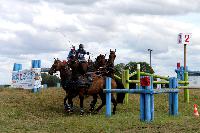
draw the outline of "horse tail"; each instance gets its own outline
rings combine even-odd
[[[117,103],[122,103],[122,105],[125,97],[125,93],[117,93]],[[122,82],[118,80],[115,80],[116,84],[117,84],[117,88],[121,89],[125,89],[125,88]]]

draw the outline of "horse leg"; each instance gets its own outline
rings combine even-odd
[[[113,110],[112,114],[115,114],[117,103],[116,99],[114,97],[112,93],[111,95],[111,100],[113,104]]]
[[[73,102],[71,97],[69,100],[68,98],[69,106],[69,112],[73,112]]]
[[[84,112],[83,106],[84,96],[85,95],[81,94],[79,95],[80,103],[80,115],[83,116]]]
[[[96,104],[97,102],[97,94],[94,94],[93,96],[93,100],[90,104],[90,107],[89,112],[93,112]]]
[[[66,95],[64,99],[64,108],[67,112],[68,108],[70,108],[70,106],[67,102],[68,96],[68,92],[66,90]]]
[[[64,99],[64,108],[67,112],[67,110],[69,106],[68,102],[67,104],[66,102],[68,98],[67,94]]]
[[[73,112],[73,103],[72,99],[73,97],[69,94],[68,93],[68,98],[67,111],[68,113]]]
[[[99,112],[99,111],[106,103],[106,95],[102,92],[100,93],[99,94],[99,95],[102,101],[101,105],[95,110],[95,112]]]

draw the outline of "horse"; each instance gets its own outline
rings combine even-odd
[[[72,71],[69,66],[69,63],[67,62],[63,62],[58,59],[55,59],[54,57],[54,62],[50,69],[48,73],[51,75],[54,75],[52,74],[57,72],[55,71],[59,71],[60,72],[61,84],[66,93],[66,95],[64,99],[64,107],[67,112],[72,112],[73,104],[72,98],[67,98],[70,96],[71,94],[73,98],[73,94],[74,95],[72,92],[77,89],[78,85],[77,87],[76,80],[75,82],[72,78]],[[93,103],[97,99],[95,95],[94,97],[96,99],[92,101]],[[92,108],[93,108],[92,104],[91,102],[91,108]],[[68,104],[66,101],[68,100]],[[89,109],[91,110],[93,110],[91,109]]]
[[[116,56],[115,52],[116,52],[116,48],[115,51],[113,51],[110,49],[110,52],[108,60],[107,58],[106,67],[107,72],[106,76],[108,76],[114,78],[114,63]]]
[[[117,83],[117,87],[122,88],[124,88],[124,86],[122,82],[118,80],[114,77],[115,70],[114,69],[114,63],[116,56],[115,52],[116,54],[116,48],[115,51],[113,51],[110,49],[109,59],[107,60],[106,65],[107,71],[108,71],[106,76],[112,77],[116,82]],[[125,96],[124,93],[118,93],[117,102],[119,103],[123,103],[123,100],[120,99],[123,99],[119,97],[124,97]]]
[[[65,90],[66,94],[65,98],[64,99],[64,107],[66,110],[70,107],[68,106],[73,106],[73,102],[71,101],[69,101],[70,105],[67,103],[66,102],[68,98],[68,94],[70,87],[71,86],[67,83],[72,80],[71,79],[72,72],[69,67],[67,62],[63,62],[58,59],[55,59],[54,57],[54,62],[50,69],[48,73],[51,75],[54,75],[52,74],[57,72],[55,71],[59,71],[60,72],[61,84],[63,89]]]
[[[123,88],[125,88],[122,82],[116,79],[115,79],[114,74],[114,61],[116,57],[116,48],[115,51],[112,51],[110,48],[110,52],[109,59],[105,59],[106,54],[105,56],[100,54],[97,58],[95,62],[99,66],[102,68],[97,69],[102,76],[110,77],[115,80],[116,83],[117,84],[117,88],[125,89]],[[124,100],[125,95],[124,93],[117,93],[117,103],[123,103],[123,98]],[[93,100],[90,105],[91,106],[90,111],[93,111],[96,104],[97,98],[98,97],[94,95],[93,98]]]
[[[97,56],[94,66],[95,66],[95,70],[98,71],[100,71],[105,68],[106,62],[108,60],[105,59],[106,55],[105,53],[105,55],[99,54],[101,55]]]
[[[88,62],[88,72],[94,72],[95,71],[94,62],[90,59],[90,55],[87,62]]]
[[[72,100],[75,97],[79,95],[80,103],[80,115],[82,116],[84,113],[83,105],[84,101],[84,96],[87,95],[95,96],[99,95],[101,99],[102,102],[101,105],[98,106],[97,109],[93,110],[91,108],[91,111],[95,112],[99,112],[99,111],[106,103],[106,95],[103,91],[104,87],[105,89],[106,84],[105,82],[106,78],[105,76],[101,76],[97,75],[95,76],[94,76],[92,84],[87,88],[82,86],[78,87],[75,89],[74,90],[70,89],[68,96],[68,99]],[[113,104],[113,109],[112,113],[115,114],[117,103],[116,99],[115,100],[114,94],[111,94],[111,100]],[[117,84],[116,84],[115,80],[112,79],[111,81],[111,85],[112,89],[113,89],[117,88]],[[97,100],[97,96],[92,102],[94,102],[95,103],[91,103],[95,105]],[[122,96],[116,98],[120,100],[123,101],[124,97],[120,97]],[[91,104],[90,105],[91,107]]]
[[[107,61],[107,66],[112,67],[114,67],[114,61],[116,57],[116,53],[115,55],[116,51],[116,48],[115,51],[112,51],[110,48],[110,52],[109,59]]]
[[[89,95],[93,95],[93,100],[90,105],[91,108],[90,109],[91,113],[93,111],[97,101],[97,94],[99,94],[100,97],[102,101],[102,104],[94,111],[98,112],[105,104],[105,95],[102,90],[104,87],[105,89],[105,76],[108,76],[113,78],[112,81],[112,88],[119,88],[124,89],[124,86],[122,82],[117,80],[115,80],[114,75],[114,71],[111,71],[110,73],[110,68],[113,68],[114,66],[114,61],[116,57],[115,52],[116,52],[116,48],[115,51],[110,51],[109,59],[107,61],[105,58],[106,54],[105,56],[100,54],[96,59],[95,63],[96,65],[96,69],[99,71],[103,71],[99,73],[101,74],[100,75],[98,79],[93,79],[93,82],[89,89],[88,88],[87,94]],[[123,93],[118,93],[117,96],[117,102],[115,99],[112,94],[112,101],[114,106],[113,109],[113,114],[115,114],[117,103],[123,103],[123,98],[124,100],[125,94]],[[80,106],[82,109],[81,113],[83,113],[84,112],[82,106],[83,108],[83,101],[84,97],[83,95],[84,89],[80,95],[79,93],[80,102]],[[108,68],[109,71],[105,72],[106,71],[105,67]],[[95,91],[99,92],[99,93],[94,93]],[[103,70],[101,69],[102,67],[103,69]]]

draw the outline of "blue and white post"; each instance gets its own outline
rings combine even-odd
[[[34,76],[33,83],[33,87],[32,91],[35,93],[39,91],[41,87],[41,60],[32,60],[32,71],[33,71],[35,75]]]
[[[19,71],[23,70],[22,69],[22,64],[20,64],[14,63],[12,74],[12,80],[11,87],[18,88],[20,84],[20,77],[19,74],[20,76]]]
[[[111,117],[112,113],[111,115],[111,79],[112,78],[108,77],[106,79],[106,117]]]

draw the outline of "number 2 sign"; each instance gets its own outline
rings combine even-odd
[[[187,44],[187,45],[191,43],[190,38],[191,40],[191,33],[179,33],[178,36],[178,44]]]

